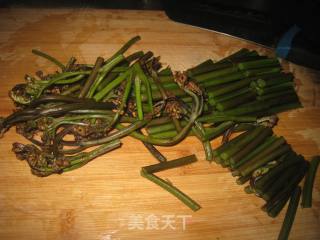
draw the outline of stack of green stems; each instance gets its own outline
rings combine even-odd
[[[280,96],[291,96],[293,100],[292,101],[291,103],[299,103],[299,101],[294,89],[293,75],[292,74],[284,73],[280,73],[280,74],[263,77],[257,79],[251,82],[250,86],[252,90],[254,90],[257,94],[257,100],[261,100],[262,101],[271,99],[276,98]]]
[[[209,101],[213,106],[218,103],[234,98],[236,99],[239,95],[246,93],[246,94],[250,94],[250,92],[256,92],[251,90],[253,90],[253,89],[249,87],[255,82],[260,79],[275,77],[280,76],[283,74],[281,73],[269,73],[258,76],[255,76],[246,78],[233,82],[210,88],[209,87],[208,94]]]
[[[296,154],[286,142],[284,138],[275,136],[270,128],[262,126],[258,126],[244,132],[231,140],[227,143],[222,145],[213,151],[213,155],[216,162],[220,164],[224,167],[229,167],[232,171],[232,176],[240,176],[237,180],[237,184],[243,184],[250,180],[250,185],[245,187],[245,191],[249,193],[254,193],[264,199],[267,202],[263,208],[271,217],[276,217],[289,199],[292,193],[304,176],[308,168],[308,164],[302,156]]]
[[[255,51],[250,51],[247,49],[242,49],[233,54],[221,60],[216,63],[215,64],[213,60],[209,59],[192,68],[188,69],[187,72],[188,76],[191,77],[216,70],[218,70],[229,67],[237,63],[247,61],[252,61],[267,58],[264,56],[259,56],[257,52]]]
[[[296,95],[282,95],[271,99],[261,100],[253,100],[250,102],[244,103],[233,108],[224,110],[218,113],[214,110],[210,113],[206,113],[206,117],[216,114],[220,116],[247,117],[258,117],[270,115],[280,112],[295,108],[301,107],[301,103]],[[233,100],[227,100],[231,102],[228,104],[234,104]]]
[[[276,59],[260,59],[252,61],[243,62],[240,58],[237,63],[231,61],[215,63],[211,60],[206,61],[192,69],[188,70],[189,76],[191,76],[200,86],[205,87],[209,105],[216,106],[218,110],[223,111],[238,107],[251,102],[254,98],[254,94],[249,86],[257,82],[261,86],[273,87],[264,91],[270,94],[263,96],[258,95],[256,99],[260,101],[254,101],[253,108],[254,112],[266,112],[266,109],[270,109],[269,113],[274,113],[301,106],[293,88],[286,88],[290,85],[288,82],[292,81],[292,75],[283,73],[280,72],[279,64]],[[275,103],[272,107],[268,102],[264,102],[273,98],[281,98],[286,95],[286,99],[291,101],[284,104],[278,103],[280,104],[273,110],[269,108],[275,108]],[[176,86],[173,84],[169,85],[168,90],[173,91]],[[274,88],[274,83],[281,83],[281,85]],[[250,111],[245,105],[243,111]],[[248,54],[249,51],[244,51],[241,52]],[[232,115],[232,111],[227,113]],[[269,83],[265,83],[267,79]]]
[[[237,90],[244,86],[244,87],[248,87],[252,79],[251,77],[257,76],[260,74],[267,74],[270,72],[280,72],[280,67],[270,68],[265,68],[261,69],[261,73],[256,70],[248,70],[244,71],[240,70],[235,67],[232,67],[219,72],[223,75],[216,74],[217,76],[213,78],[199,77],[198,79],[194,79],[196,83],[198,83],[200,87],[206,89],[206,93],[210,96],[216,96],[232,92],[232,91]],[[176,96],[187,96],[179,87],[174,81],[173,76],[164,76],[159,78],[160,79],[164,89],[170,92]],[[158,100],[162,98],[157,87],[155,84],[151,84],[153,100]],[[147,97],[145,94],[145,90],[142,86],[142,100],[146,101]],[[211,75],[213,76],[215,72],[212,72]],[[162,81],[165,77],[166,81]],[[206,74],[209,75],[209,73]]]
[[[248,77],[249,76],[253,76],[271,72],[276,72],[280,71],[279,64],[276,59],[251,59],[247,59],[251,56],[243,56],[243,58],[238,58],[235,62],[217,63],[213,63],[213,61],[208,60],[189,71],[188,69],[189,76],[198,83],[201,87],[206,88],[219,85],[224,84]],[[185,94],[174,81],[172,74],[170,76],[170,70],[166,70],[166,75],[160,75],[160,79],[163,84],[164,89],[172,92],[177,96],[182,96]],[[151,84],[153,99],[158,101],[161,97],[155,84]],[[142,87],[142,97],[143,101],[146,101],[146,97],[144,96],[144,88]],[[244,84],[243,82],[239,84],[236,84],[240,86]],[[194,72],[191,75],[190,72]]]
[[[282,73],[277,59],[261,59],[250,61],[241,61],[241,57],[237,63],[232,62],[222,63],[214,63],[208,60],[192,69],[192,77],[200,86],[204,88],[207,96],[207,110],[213,106],[225,115],[242,116],[260,116],[266,113],[271,114],[293,108],[300,107],[301,105],[292,87],[287,89],[290,84],[291,75]],[[179,86],[174,82],[171,70],[167,68],[160,77],[161,82],[164,89],[173,94],[180,97],[187,102],[191,100]],[[264,85],[273,87],[266,90],[269,94],[259,96],[250,86],[253,82],[257,82],[260,86]],[[152,98],[155,102],[161,100],[161,95],[156,85],[151,82]],[[144,94],[145,89],[142,85],[141,91],[142,95],[142,102],[147,101],[148,97]],[[283,79],[281,85],[276,88],[272,85],[278,79]],[[145,111],[150,111],[150,107],[144,106]],[[265,83],[266,79],[269,81],[269,85]],[[279,88],[285,90],[279,92]],[[274,90],[276,92],[269,92]]]

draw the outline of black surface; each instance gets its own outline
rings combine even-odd
[[[320,69],[320,28],[317,26],[320,21],[320,0],[307,0],[303,1],[297,0],[244,0],[240,1],[224,0],[201,0],[197,1],[185,0],[166,0],[164,5],[167,14],[172,20],[214,30],[276,48],[278,42],[282,37],[284,33],[294,25],[297,25],[301,30],[299,34],[293,39],[290,51],[286,59],[298,64],[317,69]]]
[[[320,70],[320,55],[319,44],[316,43],[307,39],[306,40],[305,34],[301,33],[299,33],[294,39],[292,43],[292,49],[289,53],[286,59],[297,64],[301,65]]]
[[[161,0],[113,0],[115,1],[109,0],[64,0],[66,1],[60,0],[41,0],[0,0],[0,7],[4,8],[5,7],[21,7],[44,8],[64,8],[68,7],[73,8],[96,8],[119,9],[139,9],[154,10],[158,10],[163,9]]]
[[[165,9],[168,16],[173,20],[210,29],[253,41],[266,45],[272,45],[275,41],[274,32],[268,14],[270,7],[266,1],[241,1],[242,4],[236,1],[212,1],[207,0],[195,1],[169,0],[165,2]]]

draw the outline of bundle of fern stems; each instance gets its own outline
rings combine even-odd
[[[14,143],[13,150],[18,159],[27,161],[33,174],[43,177],[53,174],[59,174],[82,167],[92,160],[121,146],[121,138],[128,136],[138,139],[159,163],[141,168],[141,175],[170,192],[195,211],[200,209],[200,205],[169,182],[156,176],[157,172],[197,162],[196,156],[192,155],[169,161],[155,146],[174,146],[189,136],[195,136],[202,144],[207,160],[211,162],[215,161],[232,170],[234,175],[239,175],[238,183],[242,184],[251,179],[254,168],[249,168],[248,172],[241,172],[240,164],[249,153],[237,154],[240,150],[236,140],[228,140],[234,135],[247,140],[243,146],[249,144],[251,152],[260,146],[251,142],[257,137],[263,142],[273,134],[271,129],[277,122],[277,113],[300,107],[299,99],[294,88],[293,75],[283,71],[277,59],[259,55],[256,51],[243,49],[217,62],[210,59],[182,72],[173,72],[170,67],[163,67],[159,58],[151,52],[138,51],[126,56],[126,51],[141,38],[137,36],[131,39],[109,58],[98,57],[94,64],[77,63],[77,59],[72,56],[65,65],[55,58],[39,50],[32,50],[33,53],[48,60],[58,67],[58,71],[47,75],[40,71],[36,72],[35,76],[25,75],[25,82],[14,86],[9,95],[17,108],[11,115],[0,119],[0,135],[15,125],[17,132],[26,138],[30,144]],[[309,165],[288,146],[285,156],[291,155],[302,167],[300,179],[306,174]],[[222,145],[217,150],[212,149],[212,140],[222,136]],[[310,205],[310,186],[312,186],[312,174],[307,192],[308,198],[306,205]],[[251,184],[245,191],[252,192],[260,190]],[[279,213],[278,208],[276,212],[268,215],[274,216]],[[257,167],[264,167],[265,162]],[[287,193],[286,200],[291,196]]]

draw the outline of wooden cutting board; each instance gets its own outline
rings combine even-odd
[[[40,178],[32,175],[27,164],[16,159],[11,150],[12,142],[24,140],[11,129],[0,141],[0,239],[102,239],[222,239],[276,239],[284,216],[284,211],[275,219],[268,217],[260,208],[263,204],[262,200],[252,195],[245,194],[242,186],[238,186],[228,171],[215,164],[209,164],[204,158],[204,153],[198,141],[191,137],[174,147],[160,149],[170,160],[195,153],[200,161],[191,165],[163,172],[159,176],[168,179],[183,191],[201,204],[202,208],[197,212],[193,212],[168,193],[139,175],[140,167],[156,162],[139,141],[129,138],[123,139],[123,147],[97,159],[81,169],[61,175]],[[30,52],[32,48],[43,50],[55,56],[63,62],[67,62],[70,56],[75,56],[80,62],[93,63],[98,56],[108,57],[130,38],[139,34],[143,39],[129,50],[129,54],[139,49],[150,50],[161,57],[162,62],[169,65],[175,70],[182,70],[195,65],[209,58],[219,59],[244,47],[258,51],[262,54],[272,55],[272,51],[250,43],[212,32],[173,22],[161,11],[131,11],[80,9],[75,10],[17,9],[0,9],[0,115],[8,115],[12,110],[13,106],[7,95],[12,86],[23,81],[24,73],[34,74],[36,70],[54,71],[55,67]],[[319,154],[320,140],[320,120],[319,73],[303,67],[283,62],[284,68],[294,73],[299,95],[305,108],[280,114],[280,121],[275,130],[277,134],[285,136],[295,151],[309,159],[312,155]],[[314,192],[313,209],[299,209],[295,220],[290,239],[320,239],[319,211],[320,207],[320,175],[318,171]],[[213,146],[218,146],[219,140],[212,142]]]

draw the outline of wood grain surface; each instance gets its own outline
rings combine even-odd
[[[0,141],[0,239],[81,239],[85,240],[136,239],[276,239],[284,217],[285,210],[275,219],[269,218],[260,208],[264,202],[255,196],[244,193],[242,186],[238,186],[228,171],[215,164],[209,164],[204,158],[202,147],[196,139],[191,137],[174,147],[159,149],[170,159],[196,153],[199,161],[191,165],[163,172],[158,175],[169,180],[186,193],[201,204],[202,208],[197,212],[193,212],[168,193],[139,175],[140,167],[156,162],[140,143],[130,137],[123,139],[121,148],[95,160],[81,169],[63,174],[40,178],[32,175],[27,164],[16,159],[11,150],[12,143],[16,141],[26,142],[11,129]],[[12,86],[23,81],[24,73],[34,74],[36,70],[54,71],[55,67],[30,52],[33,47],[54,55],[63,62],[67,62],[70,56],[75,56],[80,62],[93,63],[98,56],[108,57],[132,36],[139,34],[143,40],[130,49],[129,53],[139,50],[151,50],[175,70],[182,70],[195,65],[209,58],[219,59],[244,47],[256,50],[263,54],[272,55],[272,51],[257,45],[209,31],[173,22],[162,12],[154,11],[134,11],[79,9],[61,9],[57,10],[12,8],[0,10],[0,116],[8,115],[14,107],[7,95]],[[308,158],[319,153],[320,145],[320,102],[319,73],[287,62],[282,62],[284,68],[294,73],[299,96],[305,108],[280,114],[280,122],[274,131],[279,135],[283,135],[297,152]],[[289,239],[320,239],[320,175],[318,171],[314,192],[313,209],[299,209]],[[219,140],[212,142],[213,146],[218,146]],[[187,220],[183,229],[183,219]]]

